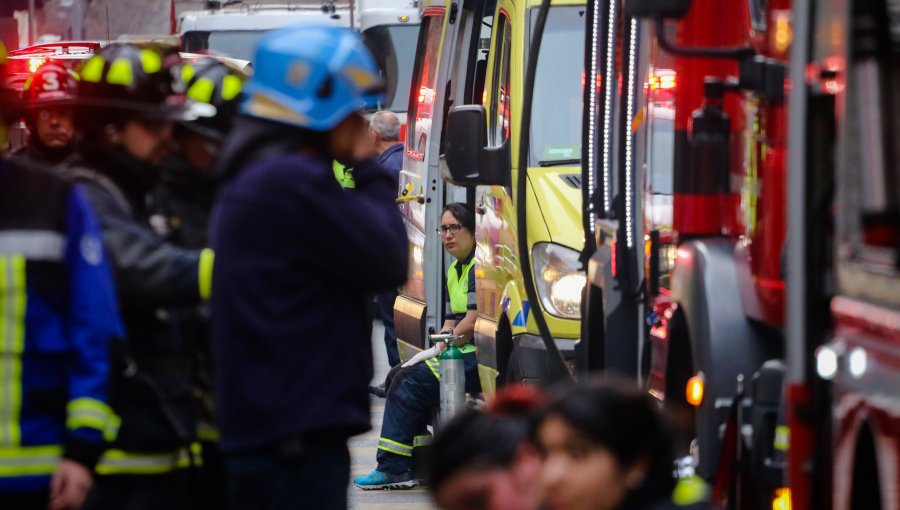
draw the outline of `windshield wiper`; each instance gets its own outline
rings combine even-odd
[[[563,159],[547,160],[543,160],[538,163],[540,167],[562,166],[569,165],[576,165],[581,163],[581,158],[573,158],[571,159]]]

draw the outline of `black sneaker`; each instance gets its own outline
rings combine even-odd
[[[369,386],[368,389],[370,394],[380,398],[386,398],[386,391],[383,383],[377,386]]]

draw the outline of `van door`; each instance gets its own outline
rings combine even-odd
[[[421,24],[409,100],[406,146],[403,169],[400,175],[398,203],[406,226],[409,245],[409,271],[408,280],[401,289],[394,308],[396,334],[401,359],[409,359],[416,351],[425,347],[425,334],[427,325],[433,326],[436,322],[433,311],[438,308],[432,292],[426,295],[426,274],[434,274],[434,234],[426,226],[434,223],[428,201],[434,193],[429,179],[428,146],[435,116],[440,114],[440,108],[435,107],[439,77],[439,67],[446,20],[447,8],[443,5],[433,5],[425,7]]]
[[[444,121],[450,106],[480,101],[484,84],[484,69],[488,51],[484,40],[489,37],[494,1],[461,5],[455,2],[425,8],[412,81],[405,162],[400,180],[401,210],[405,218],[410,246],[410,276],[395,304],[395,321],[401,358],[406,359],[426,346],[425,338],[429,329],[437,330],[442,322],[443,279],[452,257],[444,253],[440,240],[435,234],[444,204],[450,202],[464,202],[474,206],[473,195],[464,188],[445,183],[446,164],[443,157]]]

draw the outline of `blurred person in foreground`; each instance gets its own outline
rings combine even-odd
[[[544,461],[540,480],[546,493],[548,508],[555,510],[674,510],[680,508],[705,509],[705,504],[679,506],[672,502],[673,490],[676,486],[672,439],[666,422],[650,397],[635,386],[626,382],[593,380],[564,390],[546,406],[537,422],[536,439]]]
[[[62,65],[53,61],[48,61],[40,67],[25,81],[23,93],[24,118],[28,133],[27,143],[15,151],[13,155],[24,157],[36,162],[48,164],[59,164],[74,153],[75,145],[75,129],[73,104],[77,97],[78,79],[77,75]]]
[[[163,166],[172,152],[174,121],[212,113],[210,105],[195,105],[186,100],[180,81],[180,56],[170,49],[112,43],[82,64],[75,123],[81,132],[78,157],[67,164],[66,171],[82,184],[101,225],[104,244],[110,255],[127,337],[115,358],[111,396],[112,407],[122,421],[118,437],[97,464],[98,479],[85,507],[91,509],[185,509],[193,507],[194,480],[200,452],[195,435],[195,419],[191,390],[191,360],[189,344],[181,328],[181,315],[208,297],[211,278],[212,253],[208,250],[189,250],[168,242],[151,229],[146,197],[158,181]]]
[[[93,484],[95,466],[108,441],[116,437],[118,420],[108,405],[111,348],[122,333],[110,268],[101,243],[99,228],[81,188],[40,164],[23,158],[8,158],[2,153],[6,145],[6,128],[16,116],[16,106],[11,89],[0,88],[0,311],[0,504],[0,508],[20,510],[80,510]],[[6,50],[0,42],[0,83],[4,83]]]
[[[540,510],[544,499],[540,481],[542,461],[532,437],[533,425],[545,396],[534,386],[515,385],[500,389],[484,411],[471,409],[457,416],[438,432],[432,445],[430,464],[430,490],[438,507],[447,510]]]
[[[159,182],[151,194],[151,223],[158,234],[168,242],[183,248],[201,250],[209,245],[208,236],[209,222],[219,183],[213,171],[216,157],[233,125],[243,94],[243,86],[247,77],[242,71],[213,58],[204,58],[183,66],[181,74],[185,82],[185,94],[191,100],[216,107],[215,116],[179,121],[174,128],[175,151],[163,169]],[[208,508],[225,508],[226,500],[224,463],[218,444],[218,434],[214,422],[214,391],[211,358],[208,303],[204,302],[197,306],[180,310],[179,323],[193,362],[192,371],[193,394],[197,418],[197,437],[202,447],[202,464],[199,468],[200,481],[195,488],[199,499]]]
[[[397,177],[372,160],[373,152],[362,110],[380,100],[382,85],[376,64],[356,33],[335,26],[278,29],[261,38],[255,52],[255,73],[245,87],[246,99],[220,159],[219,173],[225,180],[212,216],[211,239],[217,254],[211,321],[218,422],[226,465],[230,505],[242,509],[346,509],[350,461],[347,439],[371,428],[367,386],[373,375],[370,299],[374,292],[400,285],[407,276],[407,236],[396,204]],[[353,164],[355,189],[346,192],[337,181],[331,163],[336,160]]]

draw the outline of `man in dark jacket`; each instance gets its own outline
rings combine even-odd
[[[401,123],[396,114],[390,111],[377,111],[371,118],[369,128],[375,144],[375,149],[378,154],[377,162],[386,168],[399,174],[402,169],[403,161],[403,144],[400,140]]]
[[[372,376],[371,319],[366,309],[372,293],[401,284],[407,275],[407,240],[395,200],[398,178],[371,160],[371,144],[366,148],[366,122],[358,111],[378,100],[381,84],[377,67],[356,33],[332,26],[274,31],[260,41],[254,60],[255,72],[245,89],[247,100],[222,154],[220,172],[227,178],[213,214],[211,236],[217,256],[213,279],[212,343],[221,445],[226,457],[230,503],[238,509],[346,509],[350,466],[347,438],[371,428],[367,385]],[[346,193],[337,181],[331,165],[334,159],[354,164],[355,190]]]
[[[126,331],[126,349],[118,358],[120,365],[114,372],[111,403],[122,422],[117,440],[101,459],[97,469],[100,475],[85,508],[92,509],[191,508],[191,467],[199,453],[193,444],[195,428],[191,395],[191,357],[177,319],[180,310],[198,305],[210,292],[212,251],[183,249],[166,242],[151,229],[146,204],[147,194],[155,184],[161,167],[171,153],[173,120],[187,118],[191,113],[183,95],[175,94],[174,67],[179,61],[178,54],[118,44],[108,46],[86,62],[82,69],[76,120],[84,136],[80,150],[81,159],[67,169],[83,185],[100,222],[105,246],[110,254]]]
[[[378,154],[377,162],[385,168],[394,172],[399,176],[403,162],[403,143],[399,141],[400,133],[400,121],[396,114],[390,111],[377,111],[370,119],[369,131],[374,139],[375,150]],[[393,288],[382,291],[378,295],[378,315],[384,327],[384,340],[389,364],[392,368],[400,363],[399,351],[396,342],[393,312],[394,302],[398,294],[397,289]],[[384,396],[385,388],[381,387],[375,389],[376,394]]]

